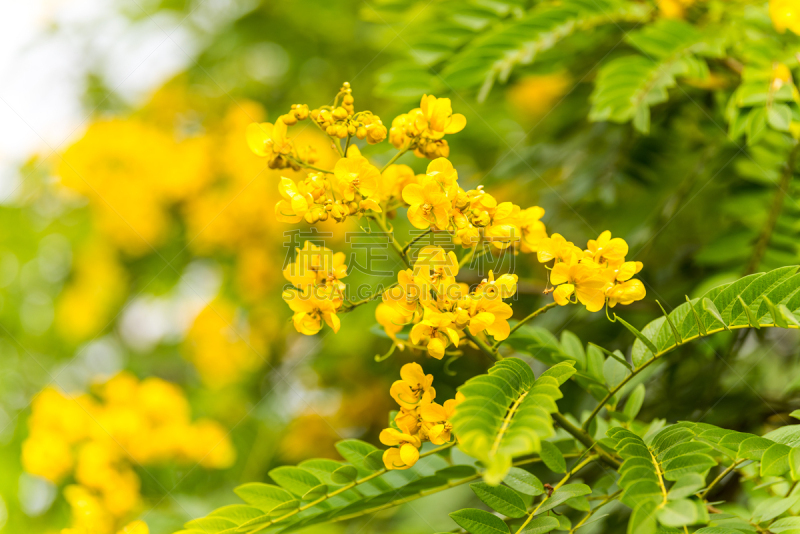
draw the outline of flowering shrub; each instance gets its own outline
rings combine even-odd
[[[344,83],[331,106],[311,110],[300,104],[274,122],[249,125],[247,143],[274,168],[309,169],[306,178],[280,180],[276,217],[285,222],[363,219],[385,232],[406,269],[398,272],[396,283],[359,302],[347,299],[345,255],[307,241],[283,272],[291,287],[284,292],[296,331],[306,335],[318,334],[326,323],[334,333],[340,330],[339,314],[381,298],[375,317],[396,349],[425,353],[434,359],[475,349],[497,361],[487,374],[475,376],[461,386],[454,398],[438,403],[433,377],[417,363],[404,364],[389,393],[399,406],[380,436],[384,452],[357,440],[340,441],[336,448],[346,461],[310,460],[269,471],[277,486],[252,482],[236,489],[247,504],[224,508],[187,524],[187,532],[256,532],[275,529],[286,532],[320,523],[357,517],[468,482],[478,498],[498,514],[471,508],[449,514],[464,531],[477,534],[540,532],[580,528],[601,507],[617,498],[632,509],[628,532],[686,531],[690,525],[714,525],[696,532],[738,532],[722,513],[704,500],[717,482],[745,461],[760,464],[760,476],[786,476],[795,481],[800,468],[790,442],[799,431],[760,437],[697,423],[682,423],[664,428],[664,422],[642,423],[635,421],[645,390],[635,377],[667,353],[690,340],[733,328],[799,327],[800,283],[795,266],[747,277],[688,301],[640,331],[614,313],[613,318],[637,337],[630,357],[592,345],[556,340],[548,369],[536,377],[527,363],[500,350],[506,340],[536,356],[536,334],[525,324],[554,307],[580,303],[589,313],[642,301],[647,291],[635,275],[642,270],[642,262],[628,260],[629,244],[605,230],[582,249],[557,233],[548,234],[541,220],[545,210],[498,201],[481,186],[467,191],[460,186],[445,137],[463,130],[467,119],[453,112],[450,99],[423,96],[420,107],[393,120],[388,138],[398,151],[379,171],[353,143],[358,138],[375,145],[386,137],[386,128],[373,112],[356,112],[351,87]],[[547,292],[554,301],[511,325],[513,310],[507,300],[516,295],[519,278],[514,273],[489,274],[472,288],[456,279],[477,254],[534,254],[549,272]],[[340,157],[331,169],[319,168],[313,151],[296,146],[286,127],[309,119],[329,136]],[[580,420],[561,414],[555,401],[563,397],[561,388],[570,378],[600,401]],[[593,463],[621,472],[618,481],[591,486],[568,481]],[[411,225],[422,232],[402,246],[389,223],[403,207]],[[391,470],[413,472],[412,478],[385,480],[377,495],[366,495],[359,489]],[[550,486],[520,466],[540,462],[564,478]],[[417,175],[395,161],[408,152],[429,160],[425,174]],[[412,247],[428,234],[447,236],[462,253],[436,245],[422,246],[414,257]],[[563,503],[587,514],[574,526],[549,512]],[[751,523],[773,519],[787,508],[771,516],[759,506]],[[719,465],[724,471],[707,486],[707,473]],[[775,506],[792,506],[797,497],[775,498]],[[454,446],[474,460],[466,463],[451,451]],[[593,509],[586,496],[593,493],[602,503]],[[597,418],[605,408],[608,420]]]

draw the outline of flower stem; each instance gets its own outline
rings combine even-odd
[[[403,247],[398,242],[394,235],[393,229],[389,228],[388,224],[380,217],[371,217],[376,222],[383,232],[390,235],[392,240],[392,245],[397,252],[400,257],[405,264],[408,269],[411,265]]]
[[[384,288],[383,290],[361,300],[353,302],[350,301],[344,302],[342,311],[343,313],[348,312],[352,310],[357,307],[370,302],[379,298],[385,293],[393,288],[399,284],[396,282]]]
[[[464,332],[467,338],[480,348],[483,352],[496,361],[499,361],[504,358],[495,350],[491,347],[485,342],[477,337],[471,334],[468,329],[465,329]]]
[[[505,339],[496,341],[492,347],[495,351],[503,342],[510,338],[513,333],[526,323],[539,315],[540,315],[557,306],[557,302],[553,302],[541,308],[540,308],[524,318],[519,321],[515,326],[510,329],[509,334]]]
[[[396,161],[409,150],[407,149],[403,149],[398,151],[398,153],[394,156],[381,168],[380,172],[382,173],[391,165]]]
[[[413,239],[402,249],[404,254],[406,254],[411,247],[420,240],[422,239],[433,232],[433,230],[429,229],[428,230],[420,234]]]

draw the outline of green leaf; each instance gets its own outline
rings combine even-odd
[[[346,484],[352,482],[357,479],[358,475],[357,469],[351,465],[343,465],[334,471],[330,475],[333,482],[337,484]]]
[[[780,497],[770,497],[761,502],[756,508],[753,513],[753,520],[757,523],[769,521],[777,517],[785,512],[795,505],[800,499],[800,495],[793,496],[784,498]]]
[[[296,466],[280,466],[269,471],[269,476],[282,487],[288,490],[297,496],[302,497],[308,492],[313,489],[319,490],[322,485],[320,480],[315,476],[309,472]],[[323,487],[322,491],[323,493],[328,489]]]
[[[436,471],[435,475],[448,479],[463,479],[472,476],[476,473],[476,469],[474,467],[467,465],[454,465]]]
[[[539,516],[541,517],[536,517],[522,530],[520,534],[544,534],[553,530],[560,526],[559,520],[551,516]]]
[[[544,487],[541,481],[534,475],[527,471],[516,467],[511,467],[503,481],[503,482],[512,488],[522,493],[533,496],[537,496],[544,493]]]
[[[789,470],[789,455],[791,448],[785,445],[779,443],[775,443],[765,450],[761,459],[761,476],[780,476]]]
[[[695,473],[689,473],[679,478],[669,489],[668,494],[668,500],[676,500],[691,496],[700,490],[705,487],[705,478],[699,474]]]
[[[539,454],[544,464],[552,471],[556,473],[566,473],[566,462],[564,457],[560,450],[551,442],[546,441],[541,443],[541,450]]]
[[[731,330],[728,326],[713,302],[707,298],[703,298],[702,303],[703,309],[712,315],[721,325],[725,330]]]
[[[512,458],[540,451],[542,440],[554,435],[553,423],[550,414],[557,411],[556,400],[563,396],[558,387],[575,372],[572,362],[562,362],[550,368],[537,379],[526,362],[516,358],[506,358],[495,364],[486,375],[479,375],[468,381],[458,389],[464,396],[451,420],[462,451],[485,464],[484,479],[489,484],[498,485],[503,479],[511,466]]]
[[[769,125],[778,131],[787,132],[789,131],[789,127],[792,119],[792,113],[790,108],[788,105],[781,103],[773,103],[772,105],[767,107],[767,117]]]
[[[516,518],[523,517],[526,513],[526,505],[520,496],[512,489],[502,485],[496,486],[491,486],[485,483],[474,483],[469,486],[480,500],[493,509],[498,512],[509,517]]]
[[[657,518],[661,524],[670,527],[681,527],[694,524],[698,521],[697,506],[691,500],[685,499],[669,501],[659,510]]]
[[[633,391],[627,400],[623,409],[623,413],[631,420],[635,419],[639,412],[643,404],[645,396],[645,387],[643,384],[639,384]]]
[[[249,483],[237,487],[233,490],[237,495],[247,503],[262,509],[269,510],[280,504],[292,501],[296,498],[291,493],[280,487],[268,484],[258,483]]]
[[[365,458],[370,454],[378,450],[375,446],[360,440],[354,439],[338,441],[335,446],[340,455],[349,462],[357,467],[371,472],[377,470],[371,462],[368,465]]]
[[[475,509],[463,509],[449,514],[455,523],[471,534],[509,534],[509,528],[500,518],[483,510]]]

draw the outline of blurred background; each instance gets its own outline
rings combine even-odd
[[[746,272],[782,160],[774,149],[755,152],[728,140],[716,103],[699,87],[654,110],[652,132],[646,137],[629,126],[586,121],[596,62],[630,50],[619,38],[625,28],[611,27],[576,36],[515,70],[507,82],[487,89],[466,75],[439,77],[445,53],[536,2],[357,2],[353,0],[31,0],[7,3],[0,21],[0,479],[0,532],[58,532],[71,525],[92,534],[112,533],[130,519],[143,518],[156,534],[177,531],[184,522],[237,499],[230,489],[246,481],[265,481],[271,467],[315,457],[337,457],[333,443],[354,436],[374,443],[392,405],[387,391],[402,363],[420,358],[405,352],[375,363],[391,344],[374,325],[374,307],[364,306],[343,317],[339,335],[299,336],[280,297],[284,261],[292,255],[287,225],[274,220],[278,178],[289,171],[272,171],[245,146],[244,131],[249,122],[275,119],[293,104],[329,105],[344,80],[352,84],[357,108],[373,110],[385,122],[415,106],[425,92],[452,98],[454,110],[467,116],[468,128],[448,140],[462,186],[486,185],[498,199],[545,207],[547,228],[580,243],[607,229],[631,242],[631,257],[643,262],[649,298],[624,310],[628,321],[640,327],[660,314],[655,298],[669,308]],[[692,346],[659,370],[661,380],[649,392],[644,416],[700,420],[757,433],[796,405],[798,353],[794,336],[722,337]],[[453,528],[434,502],[422,501],[364,523],[314,527],[314,532],[431,532]],[[607,348],[627,350],[631,336],[603,316],[572,307],[552,311],[539,323],[560,337],[566,329]],[[455,387],[490,364],[481,354],[467,353],[456,362],[422,361],[444,399],[453,396]],[[517,318],[543,304],[544,269],[521,256],[514,266],[521,279]],[[789,239],[774,240],[758,263],[762,269],[798,263],[797,220],[781,220]],[[291,133],[316,147],[324,160],[330,147],[315,131],[297,126]],[[348,250],[343,233],[358,226],[329,224],[329,248]],[[448,509],[466,505],[472,493],[463,487],[446,494]],[[383,163],[392,155],[387,143],[373,148],[369,156]],[[384,281],[352,270],[347,283]],[[697,369],[711,366],[714,383],[696,381]],[[422,171],[427,163],[408,154],[400,161]]]

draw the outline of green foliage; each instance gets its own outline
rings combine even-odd
[[[551,437],[554,433],[552,420],[550,414],[557,411],[556,400],[562,397],[559,387],[575,372],[573,366],[566,362],[554,366],[536,379],[527,363],[515,358],[509,358],[496,363],[487,374],[475,376],[458,389],[465,397],[452,420],[454,429],[459,438],[459,448],[482,462],[486,467],[483,478],[492,485],[499,484],[508,472],[513,458],[540,451],[542,440]]]

